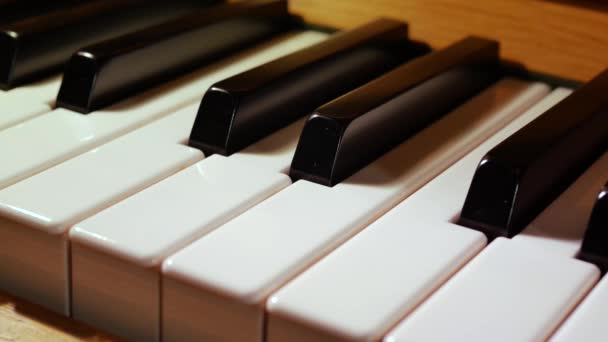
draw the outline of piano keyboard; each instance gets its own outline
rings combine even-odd
[[[92,0],[75,5],[66,0],[34,11],[0,2],[0,11],[14,11],[14,15],[0,16],[0,109],[0,156],[0,290],[129,341],[490,341],[605,341],[608,333],[602,322],[608,300],[606,233],[606,184],[608,172],[607,72],[577,89],[519,77],[499,61],[499,42],[470,36],[434,52],[426,44],[408,39],[407,24],[391,19],[378,19],[351,30],[332,34],[306,28],[288,13],[286,0],[254,0],[219,5],[217,1],[175,1],[159,10],[157,1],[117,1],[113,6]],[[111,29],[98,27],[116,13]],[[58,34],[66,35],[63,44],[54,45]]]

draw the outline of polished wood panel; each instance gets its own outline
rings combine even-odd
[[[406,20],[410,25],[410,33],[413,38],[423,40],[435,47],[443,47],[469,34],[480,35],[501,41],[502,57],[519,62],[532,70],[574,80],[588,80],[608,66],[608,3],[600,1],[594,3],[581,1],[501,0],[373,0],[362,1],[340,0],[293,0],[291,4],[292,11],[301,15],[309,22],[339,28],[348,28],[367,21],[376,16],[383,16]]]
[[[593,2],[557,0],[552,1],[534,0],[326,0],[292,0],[290,9],[311,23],[338,28],[350,28],[380,15],[400,19],[410,22],[410,31],[413,38],[426,41],[435,47],[442,47],[469,34],[475,34],[500,40],[503,57],[523,64],[533,70],[575,80],[588,80],[608,66],[608,6],[599,1]],[[0,293],[0,341],[112,341],[116,339],[75,322]]]

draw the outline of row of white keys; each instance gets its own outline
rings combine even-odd
[[[67,253],[67,237],[65,233],[73,224],[143,188],[192,164],[201,159],[202,153],[176,143],[186,141],[196,114],[196,103],[174,114],[152,123],[123,137],[24,180],[0,191],[1,217],[0,234],[5,235],[0,241],[3,245],[0,252],[3,272],[2,287],[62,313],[68,313],[67,283],[68,277],[66,262]],[[225,68],[215,72],[206,80],[201,79],[187,87],[189,92],[201,91],[193,86],[209,84],[220,77],[224,77],[309,45],[321,39],[323,35],[302,33],[242,60],[235,60]],[[49,282],[31,281],[48,276],[47,272],[54,275]],[[30,267],[32,272],[20,272],[19,268]],[[23,239],[23,245],[13,243],[14,239]],[[30,250],[20,246],[38,245]],[[41,253],[28,253],[34,249]]]
[[[608,168],[608,152],[599,159],[561,195],[526,227],[524,231],[511,240],[501,239],[492,243],[476,258],[425,303],[390,335],[390,340],[431,339],[447,337],[472,341],[496,340],[515,341],[546,340],[587,293],[599,277],[599,271],[594,265],[574,259],[580,247],[582,237],[598,192],[604,184]]]
[[[548,91],[545,85],[503,80],[456,110],[464,116],[448,116],[401,145],[345,181],[331,188],[304,181],[299,181],[172,256],[163,265],[163,287],[162,296],[163,338],[167,340],[181,340],[189,336],[202,339],[258,340],[262,338],[265,298],[275,289],[368,224],[418,188],[534,103]],[[438,138],[446,139],[434,151],[428,146]]]
[[[570,187],[545,210],[520,234],[513,238],[514,242],[528,245],[533,248],[566,257],[573,257],[579,252],[584,234],[599,191],[603,188],[608,170],[608,153],[605,153]],[[608,313],[608,279],[604,276],[603,278],[555,334],[550,340],[555,341],[604,341],[608,339],[608,326],[603,323]]]
[[[4,156],[3,167],[0,171],[0,188],[8,186],[133,130],[191,103],[198,101],[209,86],[218,81],[304,47],[311,45],[323,39],[326,35],[322,33],[309,31],[278,39],[265,44],[260,48],[236,55],[210,67],[198,71],[159,87],[128,99],[105,109],[84,115],[65,109],[57,109],[24,122],[19,125],[0,131],[0,155]]]
[[[573,258],[556,256],[525,244],[520,244],[506,238],[498,238],[493,242],[385,337],[385,341],[461,340],[472,341],[544,341],[556,327],[596,282],[599,277],[599,270],[593,265]]]
[[[455,225],[452,221],[461,208],[477,164],[485,153],[569,94],[567,90],[555,90],[533,107],[510,123],[467,155],[357,235],[272,295],[268,303],[269,314],[267,330],[269,341],[294,340],[305,340],[313,336],[317,339],[339,337],[355,340],[375,340],[386,334],[387,330],[413,309],[458,269],[486,245],[486,238],[482,233]]]
[[[160,321],[160,266],[164,258],[238,215],[292,183],[290,178],[281,172],[289,167],[304,120],[293,124],[228,157],[213,155],[76,225],[69,234],[72,244],[72,303],[73,317],[131,340],[158,340]]]
[[[34,117],[45,113],[51,111],[55,103],[61,81],[61,76],[55,76],[50,78],[22,86],[6,91],[0,92],[0,130],[13,126]]]
[[[608,326],[605,319],[608,315],[608,277],[604,276],[595,287],[553,336],[550,340],[553,342],[576,342],[580,341],[591,342],[602,342],[608,340]]]
[[[69,314],[69,277],[67,232],[71,225],[203,158],[200,151],[176,143],[187,138],[187,131],[194,119],[196,107],[190,106],[175,114],[162,119],[143,128],[0,191],[0,288],[63,314]]]

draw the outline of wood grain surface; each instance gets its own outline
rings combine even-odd
[[[501,52],[504,58],[519,62],[533,70],[575,80],[587,80],[608,66],[608,7],[599,2],[507,0],[368,0],[360,1],[338,0],[292,0],[290,9],[311,23],[340,28],[349,28],[381,16],[402,19],[410,23],[410,35],[414,38],[428,42],[434,47],[442,47],[467,35],[473,34],[498,39],[501,43]],[[0,341],[116,341],[117,339],[71,320],[49,312],[36,306],[0,293]]]
[[[374,0],[360,1],[338,0],[292,0],[291,11],[301,15],[309,22],[340,28],[352,27],[379,16],[401,19],[410,23],[410,37],[428,42],[434,47],[442,47],[470,34],[492,38],[500,41],[503,58],[519,62],[533,70],[575,80],[587,81],[608,66],[608,1],[587,2],[581,1],[481,0]]]
[[[15,298],[0,292],[0,341],[23,341],[27,342],[42,341],[114,341],[120,341],[120,340],[107,334],[101,332],[65,317],[48,311],[40,307]]]

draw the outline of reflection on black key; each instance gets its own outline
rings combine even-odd
[[[210,0],[176,0],[172,1],[152,0],[97,0],[86,2],[81,5],[52,12],[47,15],[35,17],[5,25],[0,28],[0,89],[8,89],[20,84],[49,74],[62,68],[64,64],[78,48],[105,39],[168,20],[178,15],[182,15],[214,1]]]
[[[197,12],[174,20],[80,49],[71,59],[67,66],[57,101],[57,105],[81,112],[87,113],[123,99],[140,91],[174,78],[186,72],[273,35],[289,29],[293,20],[287,11],[287,0],[258,0],[218,6]]]
[[[305,179],[325,185],[332,186],[349,176],[399,143],[421,130],[495,81],[499,74],[498,43],[480,38],[470,37],[439,51],[417,59],[319,108],[307,120],[291,165],[290,175],[294,180]]]
[[[52,11],[79,4],[85,3],[87,1],[79,0],[55,0],[51,1],[47,0],[0,0],[0,24],[5,25],[12,22],[34,16],[41,15]]]
[[[608,269],[608,183],[601,190],[597,197],[596,203],[593,209],[578,257],[581,259],[597,264],[605,273]]]
[[[522,230],[545,208],[590,166],[608,148],[608,97],[606,93],[608,86],[608,72],[604,72],[490,151],[481,161],[474,175],[461,215],[460,223],[483,232],[491,238],[498,236],[512,237]]]
[[[398,21],[381,19],[346,32],[339,33],[325,41],[217,83],[210,88],[203,98],[190,137],[190,146],[201,149],[208,155],[214,153],[229,155],[243,148],[300,117],[310,113],[320,105],[345,93],[367,82],[410,58],[415,57],[428,50],[425,46],[418,46],[407,40],[407,25]]]

